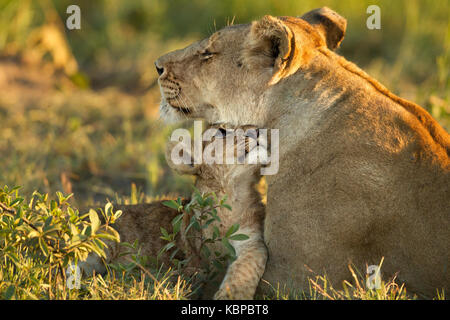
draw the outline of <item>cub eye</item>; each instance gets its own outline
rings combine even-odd
[[[257,140],[259,136],[259,130],[255,129],[248,129],[245,134],[245,136],[251,138],[255,140]]]
[[[205,51],[201,53],[201,59],[204,60],[210,59],[214,54],[215,53],[210,52],[207,48]]]
[[[215,136],[217,137],[215,138],[225,138],[227,135],[227,130],[221,127],[219,127],[217,131]]]

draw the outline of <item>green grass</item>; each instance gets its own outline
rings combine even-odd
[[[161,54],[184,46],[211,33],[234,19],[235,23],[248,22],[265,14],[280,15],[299,15],[313,8],[327,5],[348,19],[348,30],[339,52],[350,60],[355,62],[397,94],[421,104],[446,128],[450,131],[450,47],[449,2],[445,0],[427,1],[423,0],[399,1],[327,1],[323,0],[286,1],[266,0],[184,1],[180,0],[78,1],[82,11],[82,29],[78,32],[64,30],[65,9],[72,1],[0,0],[0,135],[0,185],[20,185],[22,194],[29,198],[35,189],[53,196],[59,190],[75,195],[69,201],[72,206],[80,208],[104,205],[108,199],[129,203],[157,199],[163,195],[188,196],[192,179],[174,174],[165,163],[162,147],[172,129],[159,121],[157,108],[159,96],[153,62]],[[85,280],[83,292],[58,298],[103,299],[124,298],[141,299],[164,298],[170,299],[189,298],[192,290],[187,279],[173,282],[174,275],[160,272],[156,281],[137,266],[128,274],[112,274]],[[309,291],[293,295],[277,288],[269,298],[357,299],[382,298],[412,298],[399,286],[386,282],[384,292],[375,293],[353,283],[348,292],[331,289],[325,278],[317,278]],[[379,32],[365,28],[366,6],[376,3],[381,7],[382,28]],[[35,39],[46,40],[52,30],[61,36],[50,44],[38,45]],[[443,299],[443,292],[435,296]]]

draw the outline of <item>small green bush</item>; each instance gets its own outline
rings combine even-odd
[[[57,191],[57,200],[50,200],[48,194],[42,194],[34,192],[28,204],[24,198],[19,196],[19,187],[10,188],[6,186],[0,190],[0,296],[4,299],[40,299],[67,298],[68,281],[73,280],[66,274],[78,261],[86,259],[89,253],[93,252],[105,258],[105,240],[119,241],[119,235],[110,225],[121,215],[120,211],[113,212],[112,206],[109,202],[101,212],[105,220],[105,224],[101,223],[96,211],[91,209],[89,213],[81,214],[72,208],[68,202],[72,195],[65,196]]]
[[[179,197],[175,200],[170,200],[163,202],[166,206],[177,210],[180,214],[172,220],[173,229],[171,233],[161,227],[162,239],[169,242],[161,249],[161,253],[171,251],[172,260],[177,264],[180,269],[194,265],[200,270],[195,281],[201,286],[215,280],[218,275],[225,272],[228,265],[236,259],[236,252],[230,240],[237,241],[242,241],[248,239],[248,236],[244,234],[238,234],[239,224],[233,224],[223,236],[218,227],[221,221],[216,209],[223,208],[229,210],[233,209],[226,202],[227,198],[225,197],[219,200],[215,193],[202,193],[194,187],[194,193],[192,198],[188,203],[184,203]],[[182,261],[177,261],[173,258],[179,250],[186,250],[186,259]],[[189,248],[177,248],[176,243],[176,237],[181,237]]]

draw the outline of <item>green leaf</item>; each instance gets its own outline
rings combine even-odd
[[[24,199],[25,198],[19,197],[17,198],[13,201],[10,203],[10,207],[13,207],[21,203]]]
[[[249,236],[248,236],[244,234],[235,234],[237,235],[233,235],[228,238],[229,240],[242,241],[249,239]]]
[[[58,200],[59,203],[62,204],[64,202],[65,198],[61,192],[59,191],[56,192],[56,193]]]
[[[168,244],[164,246],[163,250],[166,251],[168,251],[175,246],[175,242],[172,242],[168,243]]]
[[[122,214],[123,213],[122,210],[118,210],[114,213],[114,217],[116,221]]]
[[[224,197],[220,200],[220,205],[221,205],[226,202],[226,201],[228,197],[225,193]]]
[[[106,258],[105,252],[100,248],[99,249],[98,245],[94,242],[90,243],[84,243],[83,246],[89,249],[98,255],[99,257]]]
[[[166,229],[162,227],[160,227],[160,230],[164,237],[164,239],[169,239],[170,237]]]
[[[207,222],[206,220],[205,227],[207,227],[213,222],[217,220],[213,218],[211,220],[210,218]]]
[[[34,230],[33,230],[28,234],[28,238],[32,239],[31,238],[39,237],[40,235],[40,233],[38,231]]]
[[[70,226],[70,230],[73,236],[78,235],[79,233],[78,229],[75,224],[72,224],[71,222]]]
[[[43,228],[44,233],[45,232],[48,231],[49,227],[50,228],[53,217],[54,216],[49,216],[51,217],[48,217],[45,221]]]
[[[60,205],[64,203],[73,196],[73,193],[66,196],[64,196],[62,192],[58,191],[56,193],[58,200],[58,201]]]
[[[92,209],[90,209],[89,214],[89,218],[91,222],[91,226],[92,234],[96,234],[95,233],[98,229],[99,228],[101,223],[100,222],[98,215],[96,211]],[[109,202],[108,204],[110,204]],[[106,206],[105,207],[106,209]]]
[[[98,236],[96,237],[108,240],[115,241],[117,242],[118,241],[116,236],[109,234],[104,233],[100,233],[96,235]]]
[[[15,252],[7,252],[6,255],[12,259],[15,263],[19,263],[19,259]]]
[[[108,232],[109,232],[115,237],[115,241],[118,242],[120,242],[120,236],[116,229],[112,228],[113,227],[109,227],[107,228]]]
[[[39,238],[39,245],[45,257],[46,255],[46,258],[49,254],[49,250],[47,245],[43,239],[44,238]]]
[[[173,251],[173,252],[170,256],[170,260],[173,260],[175,256],[179,251],[180,250],[178,247],[177,249]]]
[[[212,262],[215,268],[219,270],[219,271],[223,271],[224,270],[224,266],[218,261],[217,260],[213,260],[213,262]]]
[[[5,293],[5,300],[12,300],[10,299],[14,296],[15,292],[15,287],[14,285],[10,285],[7,289]]]
[[[193,215],[190,220],[190,222],[188,226],[186,227],[185,231],[185,235],[187,235],[189,230],[193,227],[193,225],[196,230],[200,230],[200,226],[197,220],[196,221],[196,217]]]
[[[173,219],[171,223],[173,224],[171,225],[176,225],[174,224],[178,223],[178,221],[181,221],[183,217],[183,214],[180,214],[178,215]]]
[[[191,211],[191,206],[195,205],[194,204],[192,199],[189,203],[184,206],[184,210],[186,213],[190,213]]]
[[[22,187],[20,186],[16,186],[11,189],[11,193],[12,193],[20,189]]]
[[[213,198],[211,197],[207,197],[204,202],[204,205],[207,206],[212,206],[213,204]]]
[[[236,252],[234,248],[230,243],[227,238],[222,238],[222,243],[225,248],[229,251],[232,256],[236,256]]]
[[[98,238],[96,239],[94,239],[94,241],[97,246],[100,250],[103,250],[106,246],[106,244]]]
[[[221,207],[223,207],[229,210],[230,211],[232,211],[232,207],[230,205],[226,204],[222,204]]]
[[[226,233],[225,236],[227,238],[229,237],[237,231],[238,231],[239,228],[239,224],[235,224],[231,226]]]
[[[218,238],[220,236],[220,232],[217,226],[213,226],[213,238],[214,240]]]
[[[112,212],[113,206],[111,202],[108,202],[105,206],[104,211],[106,215],[107,217],[108,215],[108,217],[112,215]]]
[[[173,209],[178,210],[179,210],[179,206],[180,207],[176,201],[172,200],[162,201],[163,205],[164,205]]]
[[[202,207],[205,207],[205,202],[202,196],[197,196],[196,199],[197,203]]]
[[[83,234],[84,235],[88,237],[90,237],[92,233],[92,228],[93,227],[89,226],[84,230],[82,231],[84,231]]]
[[[50,207],[51,211],[55,210],[58,206],[57,202],[55,200],[51,200],[51,204]]]
[[[181,227],[182,221],[182,215],[179,215],[180,217],[178,220],[177,217],[172,221],[173,228],[173,232],[175,235],[178,234],[179,231]]]

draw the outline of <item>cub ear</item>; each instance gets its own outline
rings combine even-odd
[[[292,30],[279,19],[267,15],[258,21],[253,22],[244,48],[243,61],[250,69],[257,68],[273,68],[270,84],[274,84],[284,77],[292,73],[289,67],[297,51],[295,44],[295,39]]]
[[[344,37],[347,25],[347,20],[332,10],[327,7],[323,7],[318,9],[313,10],[303,15],[301,18],[306,21],[316,29],[326,41],[327,45],[330,50],[334,50],[339,46],[342,41]]]
[[[194,175],[198,173],[199,166],[198,164],[194,164],[194,160],[192,155],[192,151],[191,147],[186,144],[182,142],[172,141],[168,141],[166,145],[165,153],[165,157],[168,164],[170,168],[174,170],[180,174],[187,174]]]

